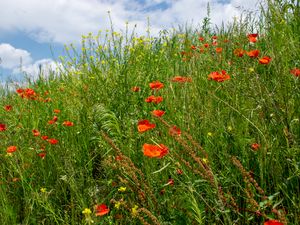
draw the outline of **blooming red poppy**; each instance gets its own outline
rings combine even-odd
[[[154,128],[157,126],[155,124],[151,124],[148,120],[142,120],[138,122],[138,131],[141,133]]]
[[[150,97],[146,98],[145,102],[150,103],[152,102],[157,104],[163,101],[163,97],[159,96],[156,96],[158,97],[151,95],[153,96],[148,96]]]
[[[223,49],[224,48],[219,47],[215,49],[216,53],[222,53]]]
[[[20,88],[15,91],[19,94],[22,94],[24,91],[24,89]]]
[[[153,110],[152,113],[152,115],[159,117],[163,116],[165,113],[165,111],[161,110]]]
[[[140,87],[135,86],[130,89],[134,92],[139,92],[140,91]]]
[[[257,143],[253,143],[252,145],[251,143],[251,148],[253,151],[257,151],[260,147],[261,145]]]
[[[8,147],[6,152],[8,153],[12,153],[16,151],[17,149],[17,147],[15,146],[10,146]]]
[[[169,134],[172,136],[180,136],[181,135],[181,131],[178,127],[174,126],[169,129]]]
[[[5,107],[4,105],[4,110],[7,111],[11,111],[12,110],[12,106],[10,105],[6,105]]]
[[[56,114],[58,114],[62,111],[58,109],[54,109],[53,112]]]
[[[73,122],[69,121],[64,121],[63,124],[65,126],[73,126],[75,124]]]
[[[234,55],[238,56],[239,57],[243,57],[244,53],[245,55],[245,50],[241,49],[235,49],[234,51]]]
[[[6,125],[5,124],[1,124],[0,122],[0,132],[7,130],[6,129]]]
[[[256,49],[257,50],[252,50],[248,52],[245,53],[250,57],[253,58],[259,57],[258,56],[260,52],[260,51]]]
[[[229,80],[230,78],[230,76],[225,72],[227,71],[222,70],[221,73],[217,72],[213,72],[208,75],[208,80],[214,80],[218,82],[222,82],[226,80]]]
[[[267,56],[265,56],[261,58],[260,57],[259,62],[261,64],[269,64],[271,60],[271,58]]]
[[[192,78],[190,77],[176,76],[172,78],[171,81],[174,82],[183,83],[188,82],[192,82]]]
[[[264,225],[284,225],[284,224],[276,220],[269,220],[265,222],[264,221]]]
[[[218,45],[217,41],[213,41],[212,44],[213,46],[217,46]]]
[[[40,132],[38,130],[34,129],[33,128],[32,132],[34,136],[40,136]]]
[[[194,45],[192,45],[191,48],[191,50],[196,50],[198,48]]]
[[[153,158],[153,157],[160,158],[161,158],[168,154],[168,149],[165,145],[161,144],[157,145],[146,144],[146,142],[143,146],[143,151],[144,155]]]
[[[38,156],[42,159],[44,159],[46,156],[46,152],[41,152],[36,155]]]
[[[96,212],[95,213],[96,216],[103,216],[109,213],[110,209],[104,204],[99,204],[101,205],[96,205],[95,208]]]
[[[152,90],[158,90],[164,87],[164,84],[159,81],[155,81],[149,84],[149,85]]]
[[[208,42],[207,44],[206,42],[203,46],[206,48],[210,47],[209,46]]]
[[[257,42],[258,33],[257,35],[257,33],[255,34],[250,34],[247,36],[249,41],[249,42],[253,43]]]
[[[217,36],[212,36],[212,39],[216,40],[217,38]]]
[[[199,37],[198,40],[202,42],[205,40],[204,37]]]
[[[48,124],[54,124],[56,121],[57,123],[58,117],[56,116],[54,116],[52,120],[48,121]]]
[[[46,140],[51,144],[54,145],[58,143],[59,141],[56,139],[52,139],[54,138]]]
[[[297,77],[299,77],[300,75],[300,69],[296,68],[295,68],[291,70],[290,73]]]
[[[44,140],[48,140],[48,136],[42,136],[41,138]]]

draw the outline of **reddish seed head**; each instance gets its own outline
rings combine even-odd
[[[178,127],[174,126],[169,129],[169,134],[172,136],[180,136],[181,135],[181,131]]]

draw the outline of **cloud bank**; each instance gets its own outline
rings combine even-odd
[[[43,43],[54,42],[67,44],[71,42],[80,42],[80,36],[89,32],[95,33],[99,30],[109,29],[110,25],[109,17],[107,12],[109,11],[114,25],[115,30],[124,30],[126,20],[132,29],[137,24],[137,32],[144,34],[147,26],[147,18],[149,17],[151,25],[151,29],[153,33],[157,33],[160,29],[167,29],[179,24],[192,23],[200,23],[206,15],[207,7],[207,3],[210,2],[212,23],[220,25],[222,21],[226,22],[231,21],[233,17],[239,16],[244,9],[254,10],[257,6],[256,1],[242,0],[210,0],[206,1],[200,0],[42,0],[12,0],[8,1],[2,1],[0,11],[1,18],[0,23],[0,32],[9,32],[20,31],[25,32],[35,40]]]

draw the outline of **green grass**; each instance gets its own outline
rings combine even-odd
[[[81,51],[77,51],[73,46],[67,47],[69,56],[60,58],[64,68],[58,77],[54,73],[46,79],[41,78],[23,87],[23,94],[1,90],[0,119],[2,126],[0,133],[0,224],[91,224],[93,220],[97,224],[261,224],[270,219],[275,219],[285,224],[300,224],[300,218],[300,147],[300,92],[299,77],[291,73],[292,68],[300,68],[300,9],[298,1],[267,1],[268,7],[262,8],[260,22],[255,22],[249,14],[244,21],[236,22],[225,28],[213,30],[209,29],[209,18],[205,19],[202,29],[183,28],[161,33],[160,37],[138,37],[127,32],[120,34],[112,31],[101,33],[97,36],[83,36]],[[144,143],[155,145],[162,144],[168,147],[168,154],[160,158],[149,158],[142,153]],[[207,78],[210,73],[225,70],[231,78],[221,82]],[[155,124],[155,128],[142,132],[138,132],[138,122],[146,119]],[[257,49],[261,52],[257,58],[252,58],[245,54],[241,57],[236,56],[237,48],[247,52]],[[95,206],[105,204],[109,209],[109,213],[98,217]],[[163,101],[158,104],[144,102],[150,95],[163,96]],[[257,42],[251,44],[246,36],[258,28]],[[155,81],[163,82],[164,87],[158,90],[151,90],[149,84]],[[177,83],[171,80],[176,76],[188,77],[192,82]],[[151,115],[154,109],[164,110],[165,114],[161,118]],[[272,57],[269,64],[260,64],[258,60],[265,56]],[[174,126],[180,128],[181,135],[173,134],[169,131]],[[16,146],[18,150],[7,154],[9,146]],[[72,121],[74,126],[63,126],[65,121]],[[49,139],[58,139],[58,144],[50,144]],[[222,53],[216,53],[215,47],[222,47]],[[217,46],[213,45],[213,36],[217,36]],[[132,87],[140,87],[139,91],[133,92]],[[41,134],[34,136],[34,128]],[[208,48],[203,47],[205,43],[209,44]],[[203,42],[197,39],[202,36]]]

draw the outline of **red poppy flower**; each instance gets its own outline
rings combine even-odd
[[[54,138],[46,140],[51,144],[54,145],[58,143],[59,141],[56,139],[52,139]]]
[[[62,111],[58,109],[54,109],[53,112],[56,114],[58,114]]]
[[[263,56],[265,57],[259,59],[259,63],[262,64],[269,64],[271,60],[271,58],[267,56]]]
[[[300,69],[296,68],[295,68],[291,70],[290,73],[297,77],[299,77],[300,75]]]
[[[253,143],[251,146],[251,148],[253,151],[257,151],[260,147],[261,145],[257,143]]]
[[[264,225],[284,225],[284,224],[276,220],[269,220],[265,222],[264,221]]]
[[[63,124],[65,126],[73,126],[75,124],[73,122],[69,121],[64,121]]]
[[[217,38],[217,36],[212,36],[212,39],[216,40]]]
[[[152,115],[159,117],[163,116],[165,113],[165,111],[161,110],[153,110],[152,113]]]
[[[163,101],[163,97],[159,96],[156,96],[158,97],[151,95],[153,96],[149,96],[145,101],[145,102],[150,103],[152,102],[157,104]]]
[[[5,124],[1,124],[0,122],[0,132],[7,130],[6,129],[6,125]]]
[[[42,153],[39,153],[36,155],[43,159],[46,157],[46,152],[40,152]]]
[[[100,204],[102,205],[96,205],[95,208],[96,212],[95,213],[96,216],[103,216],[109,213],[110,209],[104,204]]]
[[[191,48],[191,50],[196,50],[198,48],[194,45],[192,45]]]
[[[161,158],[168,154],[168,149],[165,145],[161,144],[157,145],[146,144],[146,142],[143,146],[143,151],[144,155],[153,158],[153,157],[160,158]]]
[[[180,136],[181,135],[181,131],[178,127],[174,126],[169,129],[169,134],[172,136]]]
[[[6,152],[8,153],[12,153],[16,151],[17,149],[17,147],[15,146],[10,146],[8,147]]]
[[[138,122],[138,131],[141,133],[151,129],[155,128],[156,125],[155,124],[151,124],[148,120],[142,120]]]
[[[198,40],[202,42],[205,40],[204,37],[199,37]]]
[[[223,49],[224,48],[219,47],[215,49],[216,51],[216,53],[222,53]]]
[[[212,44],[213,46],[217,46],[218,45],[217,41],[213,41]]]
[[[259,57],[258,56],[260,52],[259,50],[252,50],[248,52],[245,53],[250,57],[253,58]]]
[[[4,105],[4,110],[7,111],[11,111],[12,110],[12,106],[10,105],[6,105],[5,107]]]
[[[38,130],[34,129],[33,128],[32,132],[34,136],[39,136],[40,134],[40,132]]]
[[[130,89],[134,92],[139,92],[140,91],[140,87],[135,86]]]
[[[257,42],[258,33],[257,35],[257,33],[255,34],[250,34],[247,36],[249,41],[249,42],[253,43]]]
[[[154,89],[158,90],[164,87],[164,84],[159,81],[155,81],[149,84],[149,85],[152,90],[156,90]]]
[[[48,140],[48,136],[42,136],[41,138],[44,140]]]
[[[227,71],[222,70],[221,73],[217,72],[213,72],[208,75],[208,80],[214,80],[218,82],[222,82],[226,80],[229,80],[230,78],[230,76],[225,72]]]
[[[170,80],[173,82],[183,83],[188,82],[192,82],[192,78],[188,77],[178,76],[176,76]]]
[[[203,46],[206,48],[210,47],[209,46],[208,42],[207,44],[206,42]]]
[[[19,94],[22,94],[24,91],[24,89],[20,88],[15,91]]]
[[[238,56],[239,57],[243,57],[244,53],[245,55],[245,50],[241,49],[235,49],[234,51],[234,55]]]

